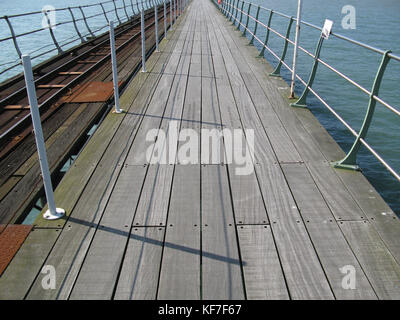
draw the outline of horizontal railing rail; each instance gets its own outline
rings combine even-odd
[[[381,54],[381,61],[372,86],[370,91],[343,73],[320,58],[320,54],[324,39],[322,32],[322,28],[308,22],[301,20],[299,24],[321,31],[314,54],[310,52],[300,45],[298,47],[299,50],[310,57],[314,60],[309,76],[308,80],[303,79],[296,73],[295,77],[305,87],[300,97],[296,102],[290,105],[294,107],[307,107],[306,97],[311,93],[345,126],[355,138],[352,146],[350,150],[343,159],[332,163],[333,167],[348,169],[359,170],[357,163],[357,156],[361,145],[365,146],[369,151],[399,182],[400,176],[389,164],[366,140],[367,133],[374,115],[375,107],[377,102],[389,110],[396,115],[400,117],[400,110],[396,107],[390,104],[379,96],[379,91],[384,73],[388,64],[392,60],[400,63],[400,57],[394,54],[389,50],[383,50],[339,34],[331,31],[330,35],[336,38],[376,53]],[[289,44],[295,46],[295,42],[289,38],[291,29],[293,22],[297,22],[296,18],[262,6],[250,2],[238,0],[224,0],[220,5],[217,0],[212,0],[220,9],[223,13],[238,29],[242,28],[244,36],[248,33],[251,38],[250,44],[253,44],[255,39],[261,46],[260,56],[264,56],[265,49],[278,61],[278,65],[270,75],[273,76],[280,76],[281,67],[284,66],[289,72],[293,73],[293,68],[285,62],[287,50]],[[323,98],[312,87],[319,63],[358,89],[369,97],[368,107],[362,124],[360,130],[355,129]],[[275,14],[288,20],[286,34],[283,34],[271,27],[272,19]],[[284,46],[280,57],[268,44],[271,33],[284,40]],[[269,13],[267,22],[265,23],[259,20],[259,15],[261,10]],[[266,31],[264,42],[257,34],[257,30],[261,25]],[[251,19],[254,23],[254,29],[250,30],[249,23]]]
[[[29,53],[34,65],[39,58],[53,54],[56,55],[70,48],[75,44],[83,43],[107,30],[111,19],[115,19],[118,26],[130,20],[141,12],[154,6],[172,2],[172,0],[108,0],[99,3],[61,8],[55,8],[49,11],[38,11],[11,15],[0,17],[0,22],[5,22],[8,27],[9,35],[4,37],[0,38],[0,44],[12,41],[17,55],[14,59],[0,63],[0,75],[8,76],[6,75],[17,67],[22,68],[21,60],[22,52],[20,42],[33,34],[37,34],[41,32],[47,32],[50,41],[47,44],[30,49]],[[47,19],[47,26],[30,30],[19,33],[15,33],[15,26],[19,18],[31,17],[29,16],[40,15],[42,19]],[[60,40],[55,35],[54,29],[61,26],[64,28],[70,28],[75,35],[66,37]],[[55,13],[63,12],[71,18],[69,19],[52,24],[49,16],[52,11]],[[99,12],[90,14],[84,11],[92,10],[97,8]],[[98,18],[104,17],[104,24],[98,25]]]

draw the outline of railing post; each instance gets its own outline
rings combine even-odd
[[[258,21],[260,9],[260,6],[258,6],[256,14],[255,22],[255,26],[254,30],[253,35],[250,42],[248,43],[252,45],[254,41],[254,39],[256,35],[258,25]]]
[[[177,13],[177,0],[175,0],[174,3],[174,25],[176,23]]]
[[[44,185],[45,192],[49,209],[43,214],[43,218],[49,220],[53,220],[61,218],[65,214],[65,210],[60,208],[56,208],[55,204],[54,195],[51,179],[48,163],[42,128],[35,87],[32,69],[31,60],[28,55],[22,55],[22,61],[24,70],[25,80],[29,102],[31,115],[35,136],[40,166]]]
[[[281,58],[275,70],[271,73],[270,72],[270,76],[280,76],[280,72],[282,64],[286,56],[287,49],[288,45],[288,39],[290,35],[290,32],[293,21],[293,17],[291,17],[288,26],[287,31],[285,37],[285,42]]]
[[[270,29],[273,13],[275,11],[271,10],[270,13],[269,18],[267,24],[266,36],[265,39],[264,44],[261,51],[260,52],[259,57],[263,57],[264,55],[265,47],[267,47],[268,41],[269,39]]]
[[[111,55],[112,65],[113,83],[114,91],[115,105],[115,109],[114,113],[120,113],[123,111],[120,109],[119,96],[118,75],[117,67],[117,63],[116,52],[115,43],[114,26],[113,21],[110,21],[109,26],[110,39]]]
[[[242,36],[245,36],[247,31],[249,20],[251,7],[251,3],[249,3],[248,8],[247,17],[246,24],[244,28],[244,30],[242,34]]]
[[[301,17],[302,5],[302,1],[298,0],[298,1],[297,19],[296,24],[295,43],[293,57],[292,75],[291,82],[290,96],[288,97],[293,100],[295,95],[294,95],[296,76],[296,72],[297,56],[299,39],[300,31]]]
[[[79,8],[81,12],[85,25],[88,31],[91,35],[93,37],[95,37],[94,33],[91,30],[86,19],[86,17],[83,10],[81,6],[79,6]]]
[[[361,139],[364,139],[366,136],[372,120],[376,104],[376,99],[375,101],[374,96],[378,96],[380,87],[385,70],[390,59],[388,55],[392,51],[386,51],[383,56],[373,84],[369,98],[369,102],[367,111],[362,125],[358,135],[349,152],[344,159],[331,164],[336,168],[348,169],[355,170],[359,170],[359,166],[356,164],[357,156],[359,150],[361,145]]]
[[[14,45],[15,48],[19,57],[20,59],[22,55],[18,45],[14,30],[11,23],[8,18],[9,17],[5,16],[5,19],[9,27],[12,37]]]
[[[81,40],[82,43],[86,42],[85,41],[78,29],[74,15],[71,8],[69,7],[68,9],[71,15],[73,22],[74,27],[77,33],[77,34]]]
[[[53,32],[53,26],[51,24],[50,18],[48,17],[47,10],[43,10],[43,12],[47,20],[48,28],[52,39],[54,44],[57,49],[60,55],[63,51],[59,45],[57,41]]]
[[[163,3],[163,9],[164,15],[163,19],[164,25],[164,36],[166,40],[167,38],[167,17],[166,4],[166,0],[164,0]]]
[[[237,29],[240,30],[240,26],[242,22],[243,11],[244,7],[244,1],[242,1],[242,4],[240,14],[240,20],[238,24]]]
[[[324,39],[321,32],[321,35],[316,48],[314,56],[314,61],[310,76],[306,86],[301,96],[296,102],[291,104],[291,106],[296,107],[305,108],[307,107],[306,103],[306,99],[309,91],[309,88],[312,87],[312,86],[318,66],[318,61],[320,54],[321,49]]]
[[[159,44],[158,27],[158,6],[156,3],[154,7],[155,17],[155,29],[156,45],[156,52],[159,52]]]
[[[142,51],[142,72],[146,72],[146,62],[145,45],[145,34],[144,17],[144,10],[142,10],[141,13],[141,33]]]

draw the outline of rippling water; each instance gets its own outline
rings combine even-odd
[[[400,55],[400,0],[364,0],[360,1],[340,0],[331,1],[303,0],[303,19],[321,27],[326,17],[334,21],[333,31],[385,50],[392,50],[395,54]],[[368,103],[368,97],[359,90],[320,65],[313,88],[357,131],[362,123]],[[331,37],[323,46],[321,57],[336,68],[370,90],[381,59],[380,55]],[[396,171],[400,173],[400,118],[382,106],[378,104],[375,113],[374,118],[366,140]],[[397,214],[400,214],[400,184],[388,172],[366,149],[362,146],[358,159],[364,173]],[[344,126],[340,124],[322,104],[310,94],[308,98],[308,105],[319,120],[345,151],[349,150],[355,139]],[[0,1],[0,16],[40,10],[45,5],[51,5],[57,8],[96,3],[100,0],[60,0],[31,0]],[[400,107],[400,62],[391,61],[384,76],[380,93],[380,97],[398,108]],[[291,15],[296,16],[297,0],[254,0],[251,2]],[[48,31],[44,31],[20,41],[21,52],[28,53],[41,46],[52,43]],[[38,15],[28,18],[19,18],[13,21],[16,33],[41,27],[42,15]],[[303,26],[299,44],[313,53],[319,36],[318,31]],[[341,9],[346,5],[352,5],[356,10],[356,29],[343,29],[340,24],[344,16]],[[11,41],[0,43],[0,64],[18,59]],[[307,80],[312,64],[311,58],[301,53],[299,54],[298,75]],[[74,29],[60,26],[54,32],[59,41],[76,35]],[[271,26],[283,34],[286,30],[287,19],[275,15]],[[280,55],[282,48],[282,39],[271,34],[269,46]],[[106,20],[102,16],[89,20],[92,30],[105,26]],[[9,36],[8,28],[5,22],[0,22],[0,38]],[[69,12],[57,13],[57,22],[70,20]],[[89,16],[101,12],[101,7],[84,10]],[[20,71],[20,69],[0,76],[0,81]],[[266,23],[268,15],[260,10],[260,20]],[[290,45],[287,60],[290,66],[293,54]],[[290,74],[282,67],[282,74],[286,80],[290,79]],[[264,40],[265,31],[260,27],[257,33]],[[275,65],[277,61],[270,55],[266,55],[268,60]],[[82,21],[77,24],[80,30],[86,30]],[[73,10],[77,19],[81,17],[79,10]],[[301,94],[302,85],[297,85],[297,95]],[[117,20],[114,12],[109,14],[110,19]],[[118,10],[119,16],[124,18],[124,10]],[[112,4],[107,4],[106,10],[113,9]],[[294,26],[290,37],[294,39]],[[44,61],[50,54],[40,58]],[[128,14],[132,13],[128,6]]]

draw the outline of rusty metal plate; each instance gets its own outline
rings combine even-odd
[[[7,267],[13,258],[16,253],[19,249],[32,229],[32,225],[0,225],[0,230],[3,230],[0,235],[0,276]]]
[[[63,100],[64,102],[77,103],[102,102],[105,102],[109,100],[113,94],[113,82],[90,82],[80,86],[80,88],[69,96],[65,96]]]

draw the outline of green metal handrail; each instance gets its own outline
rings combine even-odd
[[[400,57],[393,54],[389,51],[385,51],[332,32],[331,36],[380,54],[382,55],[382,60],[376,74],[371,92],[359,84],[331,66],[320,58],[321,51],[324,41],[321,28],[305,21],[299,21],[303,25],[321,31],[314,54],[299,46],[300,51],[312,57],[314,61],[310,73],[309,78],[307,82],[296,74],[296,78],[305,86],[300,98],[290,106],[307,108],[306,98],[310,92],[330,110],[337,119],[356,137],[350,150],[342,160],[332,162],[332,167],[355,170],[359,170],[357,163],[357,157],[361,144],[365,146],[385,167],[399,182],[400,176],[365,140],[367,133],[372,121],[377,101],[398,116],[400,116],[400,110],[396,108],[385,101],[378,96],[384,73],[390,60],[400,62]],[[250,44],[257,40],[262,46],[259,56],[263,57],[266,49],[279,61],[277,66],[270,76],[280,76],[280,71],[283,64],[292,73],[291,67],[285,61],[287,50],[289,44],[294,45],[294,41],[290,39],[290,32],[293,21],[297,21],[297,19],[279,12],[245,1],[237,0],[235,5],[233,0],[226,0],[220,8],[227,17],[235,26],[237,23],[237,29],[243,28],[243,36],[248,32],[251,37]],[[351,127],[331,106],[312,89],[313,84],[319,64],[321,64],[355,86],[369,96],[368,108],[364,118],[363,124],[358,132]],[[271,27],[272,19],[274,13],[289,20],[288,27],[284,36]],[[284,46],[280,57],[268,46],[268,42],[271,32],[284,40]],[[265,40],[261,41],[257,35],[257,31],[258,25],[263,26],[266,30]],[[269,12],[268,20],[266,24],[259,20],[260,9]],[[251,15],[250,10],[251,6],[257,6],[257,12],[255,17]],[[253,31],[249,30],[248,24],[250,19],[256,23]],[[243,16],[247,16],[246,23],[242,23]],[[243,10],[246,3],[248,7],[247,13]],[[217,1],[212,1],[218,6]],[[240,13],[240,19],[237,18]]]

